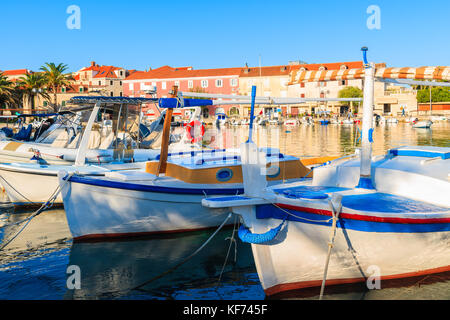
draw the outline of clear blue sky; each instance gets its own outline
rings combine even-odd
[[[94,60],[101,65],[112,65],[141,70],[165,65],[178,66],[192,66],[196,68],[242,67],[246,62],[251,66],[258,66],[260,54],[262,65],[280,65],[292,60],[301,60],[311,63],[361,60],[360,47],[369,46],[369,59],[376,62],[384,62],[395,67],[431,65],[450,65],[450,0],[369,0],[316,0],[312,1],[294,0],[240,0],[207,1],[201,0],[140,1],[134,0],[84,0],[56,1],[22,0],[22,1],[0,1],[1,44],[0,49],[0,70],[23,68],[37,70],[45,62],[63,62],[69,65],[70,71],[75,71]],[[81,30],[70,30],[66,27],[67,7],[74,4],[81,8]],[[381,8],[381,30],[369,30],[365,24],[369,16],[365,11],[373,3]]]

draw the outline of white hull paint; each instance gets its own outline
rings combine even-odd
[[[201,202],[205,195],[176,194],[153,192],[147,192],[95,186],[69,182],[63,189],[64,204],[68,222],[73,238],[77,239],[103,237],[115,237],[166,232],[178,232],[208,228],[218,226],[224,221],[229,210],[225,209],[210,209],[202,207]]]
[[[55,175],[44,175],[25,173],[13,171],[9,171],[0,169],[0,182],[4,188],[10,202],[11,202],[15,205],[26,205],[41,204],[47,202],[55,191],[56,191],[59,185],[58,177]],[[59,193],[54,203],[58,204],[62,204],[62,198]]]
[[[142,162],[123,164],[112,164],[100,166],[87,166],[79,167],[71,165],[59,166],[55,165],[51,166],[44,165],[40,166],[35,163],[30,165],[24,164],[0,164],[0,183],[3,187],[10,201],[16,206],[25,206],[41,204],[46,202],[53,196],[54,192],[58,190],[59,182],[57,175],[59,170],[65,170],[68,172],[75,172],[86,175],[103,175],[111,170],[129,170],[142,169],[146,164]],[[60,192],[53,203],[58,204],[63,204]]]
[[[408,233],[386,233],[345,230],[338,228],[330,260],[327,276],[327,285],[363,282],[377,272],[382,279],[400,278],[429,273],[450,270],[450,232]],[[269,296],[280,292],[321,286],[327,254],[331,227],[292,221],[288,221],[272,244],[260,245],[252,244],[252,249],[259,277],[264,290]],[[280,224],[280,220],[274,219],[256,219],[254,211],[249,207],[244,207],[240,209],[235,208],[233,212],[239,212],[242,216],[246,225],[250,227],[252,232],[263,233]]]

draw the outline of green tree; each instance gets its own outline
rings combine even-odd
[[[448,87],[432,87],[431,90],[431,96],[432,102],[449,102],[450,100],[450,88]],[[417,92],[417,102],[420,103],[429,103],[430,101],[430,89],[427,87],[426,87],[419,89]]]
[[[35,110],[35,97],[41,97],[49,101],[51,96],[47,92],[46,87],[46,81],[45,77],[43,73],[32,73],[28,74],[24,77],[19,78],[19,80],[17,84],[20,89],[22,99],[27,106],[31,106],[31,110]]]
[[[339,91],[338,94],[338,98],[359,98],[363,97],[363,91],[357,87],[351,86],[347,86]],[[353,109],[353,113],[358,113],[357,106],[359,106],[352,101],[350,104],[351,108]]]
[[[0,72],[0,107],[5,107],[14,103],[13,95],[14,91],[14,86],[13,82],[8,79],[4,74]]]
[[[54,63],[45,63],[45,65],[40,68],[44,74],[45,84],[49,92],[53,93],[53,100],[52,107],[54,112],[58,111],[57,98],[57,92],[58,88],[65,87],[71,88],[71,81],[73,78],[70,73],[65,74],[64,72],[68,69],[67,65],[61,63],[57,65]]]

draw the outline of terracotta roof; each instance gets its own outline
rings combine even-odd
[[[225,76],[234,75],[239,76],[241,68],[228,68],[208,69],[204,69],[194,70],[190,67],[183,67],[175,68],[168,66],[164,66],[153,70],[146,71],[138,71],[128,76],[125,80],[152,79],[170,79],[203,77],[218,76]]]
[[[291,66],[287,65],[283,65],[279,66],[275,66],[255,67],[245,67],[240,69],[240,77],[250,77],[269,76],[276,76],[289,75],[289,74],[291,70]]]
[[[30,71],[26,69],[18,69],[16,70],[9,70],[1,71],[4,75],[9,76],[21,75],[30,73]]]
[[[107,66],[91,65],[91,66],[83,68],[82,69],[78,71],[78,73],[87,71],[91,71],[98,72],[92,77],[95,78],[117,78],[117,74],[113,71],[123,69],[118,67],[112,66]]]
[[[351,62],[338,62],[334,63],[314,64],[308,64],[292,65],[291,67],[291,71],[295,71],[304,68],[308,71],[320,71],[322,66],[325,70],[340,70],[344,65],[347,69],[362,68],[363,68],[363,62],[361,61],[353,61]]]

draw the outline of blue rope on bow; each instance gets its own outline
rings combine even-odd
[[[262,244],[271,241],[277,236],[286,220],[287,216],[285,218],[280,225],[274,228],[273,228],[266,232],[261,234],[253,233],[246,227],[243,225],[241,225],[238,231],[238,235],[240,239],[244,242],[255,244]]]

